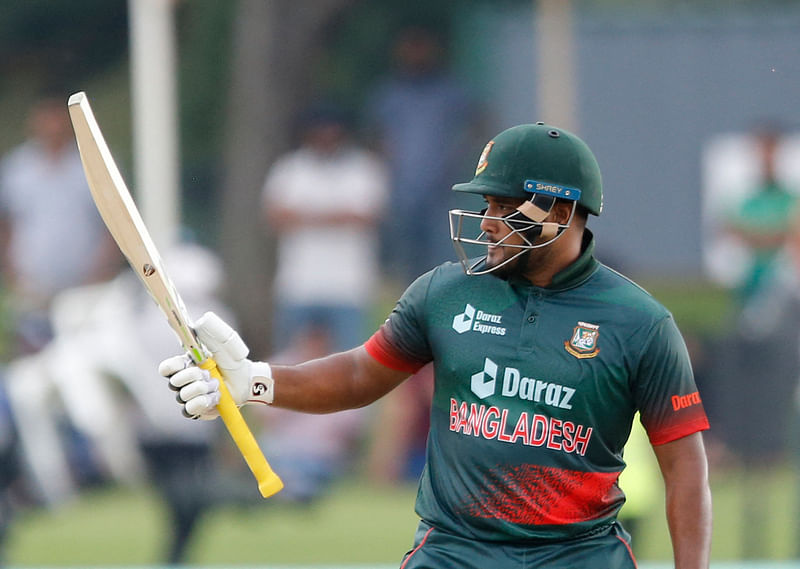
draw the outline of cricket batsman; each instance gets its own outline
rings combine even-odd
[[[482,195],[487,206],[482,212],[450,211],[451,236],[461,262],[439,265],[410,284],[381,328],[363,346],[291,367],[248,360],[248,349],[237,333],[211,312],[196,322],[197,334],[213,355],[236,403],[282,407],[308,413],[327,413],[368,405],[383,396],[428,362],[434,363],[435,374],[426,465],[420,480],[416,508],[420,521],[413,546],[401,560],[401,569],[632,569],[636,567],[629,535],[616,518],[626,498],[617,483],[625,464],[622,452],[638,410],[664,477],[667,517],[677,569],[708,569],[711,527],[711,501],[702,433],[708,424],[684,342],[670,313],[639,286],[594,259],[594,236],[586,226],[589,215],[600,215],[603,205],[601,173],[593,153],[581,139],[564,129],[540,123],[515,126],[500,133],[483,148],[473,180],[455,185],[452,190]],[[163,361],[159,370],[178,393],[186,416],[208,420],[217,416],[218,382],[184,355]]]

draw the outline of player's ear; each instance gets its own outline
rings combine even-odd
[[[572,214],[573,202],[559,199],[555,201],[555,202],[548,216],[547,220],[561,224],[565,224],[569,221]]]

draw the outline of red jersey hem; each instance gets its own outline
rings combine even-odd
[[[702,417],[688,423],[681,424],[680,426],[657,433],[649,437],[652,445],[660,445],[668,443],[698,432],[708,430],[710,427],[707,417]]]

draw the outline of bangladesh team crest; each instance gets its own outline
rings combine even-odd
[[[488,160],[489,154],[494,144],[493,140],[487,143],[484,148],[479,158],[475,173],[476,176],[484,171],[488,165]]]
[[[599,352],[598,342],[599,336],[599,325],[579,321],[574,329],[570,340],[564,342],[564,346],[567,352],[576,357],[582,359],[595,357]]]

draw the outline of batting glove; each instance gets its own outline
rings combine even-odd
[[[237,332],[214,313],[208,312],[198,319],[195,325],[195,330],[200,341],[208,349],[218,368],[235,403],[241,405],[252,403],[271,404],[274,396],[274,385],[269,364],[258,361],[254,362],[248,359],[249,349]],[[189,418],[208,420],[218,417],[219,413],[216,408],[220,400],[219,383],[207,370],[199,368],[188,355],[180,355],[164,360],[159,366],[159,373],[168,378],[170,388],[177,392],[177,400],[183,407],[183,414]]]

